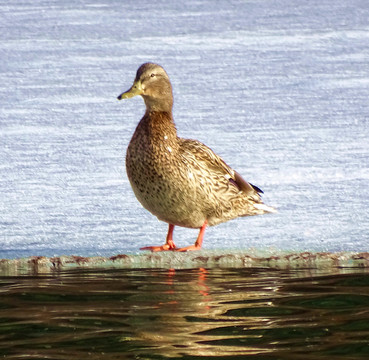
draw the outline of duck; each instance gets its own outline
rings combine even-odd
[[[141,96],[147,109],[138,124],[127,148],[125,165],[128,178],[134,193],[141,205],[159,219],[169,225],[165,243],[158,246],[146,246],[139,249],[155,252],[162,251],[184,251],[201,250],[206,228],[240,217],[272,213],[276,211],[273,207],[264,204],[261,198],[262,190],[248,182],[207,146],[199,141],[179,137],[173,117],[173,92],[169,76],[162,66],[147,61],[138,68],[132,87],[118,96],[118,100]],[[175,226],[200,229],[194,245],[177,248],[172,237]]]

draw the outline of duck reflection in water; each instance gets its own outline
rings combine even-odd
[[[260,322],[264,323],[265,319],[258,318],[247,321],[226,316],[228,310],[239,307],[238,301],[243,301],[255,295],[244,290],[240,296],[239,291],[233,292],[234,284],[229,283],[229,288],[224,284],[223,279],[219,279],[219,287],[214,282],[214,269],[213,271],[213,279],[208,283],[209,270],[202,268],[191,270],[183,270],[167,269],[163,282],[155,286],[156,290],[150,292],[145,299],[136,299],[141,306],[135,307],[134,317],[138,316],[142,321],[135,320],[135,336],[129,339],[144,347],[152,348],[155,353],[171,357],[179,357],[185,354],[193,356],[223,356],[238,353],[240,348],[225,344],[220,347],[218,341],[223,339],[232,338],[232,334],[222,337],[218,335],[212,336],[207,333],[228,325],[236,326],[240,325],[254,327]],[[268,352],[272,350],[244,345],[242,349],[242,354],[258,354]],[[214,297],[211,295],[214,291],[218,294]],[[136,303],[134,296],[130,301]],[[163,274],[160,270],[157,275]],[[154,270],[152,276],[156,276]],[[244,284],[245,290],[248,285]],[[222,301],[218,298],[220,294]]]

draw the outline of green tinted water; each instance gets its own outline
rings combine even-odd
[[[0,278],[0,357],[11,359],[178,359],[266,359],[369,359],[369,275],[362,270],[347,270],[324,272],[313,270],[231,269],[200,269],[182,270],[76,270],[45,275],[5,276]]]

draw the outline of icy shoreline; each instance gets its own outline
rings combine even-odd
[[[209,268],[259,268],[282,269],[323,269],[346,268],[369,268],[369,252],[363,252],[291,252],[283,251],[263,252],[254,250],[250,251],[235,251],[206,251],[187,253],[174,253],[176,252],[129,254],[131,255],[120,254],[109,257],[97,256],[93,257],[71,256],[46,257],[42,256],[34,256],[16,259],[0,259],[0,275],[17,275],[35,273],[49,273],[62,270],[103,268],[110,269],[174,268],[180,269],[204,267]]]

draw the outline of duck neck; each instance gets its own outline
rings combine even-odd
[[[161,97],[157,97],[146,95],[142,95],[143,98],[146,106],[146,111],[153,112],[166,112],[171,114],[173,106],[173,99],[172,92],[170,87],[168,87],[167,91],[163,93]]]
[[[139,125],[139,126],[143,128],[146,136],[151,140],[149,141],[156,144],[160,144],[164,143],[169,144],[169,143],[174,144],[178,141],[177,135],[177,131],[173,120],[172,113],[170,112],[147,110]]]

